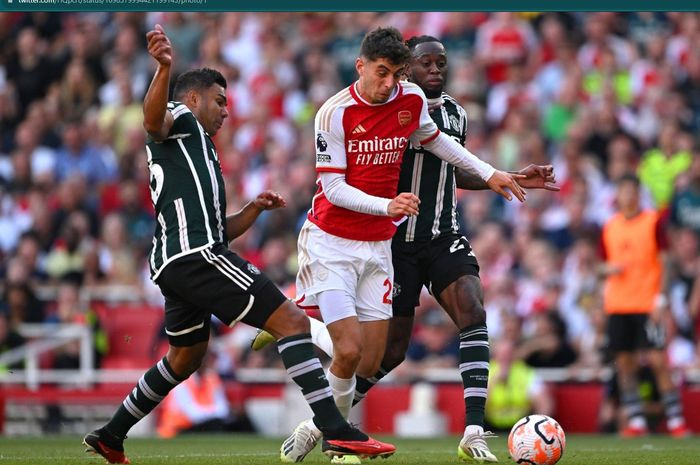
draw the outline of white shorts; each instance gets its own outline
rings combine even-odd
[[[320,310],[326,324],[352,316],[357,316],[359,321],[386,320],[392,317],[393,268],[391,254],[391,240],[381,241],[361,241],[346,239],[326,233],[314,224],[307,220],[301,230],[298,241],[298,255],[299,269],[296,282],[297,292],[297,304],[303,308],[318,308],[317,293],[328,290],[342,290],[355,300],[355,309],[329,308]]]

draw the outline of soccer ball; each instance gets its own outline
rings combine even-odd
[[[530,415],[518,420],[511,430],[508,439],[508,447],[511,458],[518,464],[547,465],[554,465],[562,457],[565,447],[565,433],[557,421],[547,415]]]

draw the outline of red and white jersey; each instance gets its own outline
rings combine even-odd
[[[423,92],[416,84],[400,82],[387,102],[382,104],[371,104],[360,97],[356,83],[341,91],[324,103],[315,117],[316,165],[317,172],[343,173],[348,184],[370,195],[386,198],[394,198],[397,194],[398,181],[403,154],[410,141],[419,146],[427,143],[439,136],[439,130],[428,113],[426,98]],[[378,241],[390,239],[397,230],[390,217],[376,216],[353,211],[331,204],[325,196],[319,179],[318,188],[308,215],[308,219],[329,234],[349,239],[365,241]]]

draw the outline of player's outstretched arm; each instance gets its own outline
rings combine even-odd
[[[552,165],[536,165],[532,164],[516,172],[509,173],[524,176],[516,178],[517,183],[523,188],[532,189],[543,189],[551,191],[560,191],[559,187],[555,185],[556,179]],[[482,190],[489,189],[488,184],[475,172],[458,168],[455,171],[456,186],[461,189],[472,190]]]
[[[267,190],[261,193],[253,200],[249,202],[239,211],[226,217],[226,231],[229,242],[230,241],[243,234],[254,222],[263,211],[286,207],[286,201],[279,193]]]
[[[561,190],[556,184],[556,179],[553,166],[551,165],[539,165],[529,164],[526,168],[522,169],[516,173],[525,177],[517,179],[519,185],[524,188],[533,189],[542,189],[556,192]]]
[[[516,179],[522,175],[512,174],[497,170],[487,163],[477,157],[464,147],[450,137],[443,133],[439,133],[432,140],[425,142],[420,141],[424,148],[428,150],[443,160],[459,168],[474,172],[482,178],[490,189],[498,193],[508,200],[512,199],[511,193],[521,202],[525,200],[526,194],[524,190],[520,187]]]
[[[143,111],[144,115],[143,127],[154,140],[160,141],[166,138],[173,124],[173,117],[167,109],[171,64],[172,60],[172,51],[170,42],[162,27],[157,23],[154,29],[147,33],[148,53],[158,62],[158,66],[144,99]]]

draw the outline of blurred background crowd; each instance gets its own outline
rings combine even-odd
[[[526,204],[508,203],[489,191],[459,192],[460,219],[479,261],[491,336],[512,346],[496,349],[536,367],[563,367],[573,377],[584,369],[596,372],[605,366],[599,244],[601,227],[614,212],[615,181],[626,172],[637,172],[643,183],[643,206],[664,212],[671,270],[668,358],[674,368],[700,367],[696,330],[700,291],[697,286],[700,209],[700,15],[696,13],[223,13],[8,13],[0,14],[0,268],[3,277],[0,319],[0,350],[18,346],[23,339],[12,329],[24,322],[77,322],[93,325],[99,335],[100,322],[90,310],[97,302],[142,302],[159,309],[161,296],[149,279],[146,259],[154,226],[142,125],[141,102],[155,67],[146,50],[145,32],[159,22],[173,42],[175,75],[192,67],[211,66],[226,75],[230,117],[215,139],[225,177],[230,213],[264,189],[278,190],[289,202],[286,209],[266,213],[232,248],[263,270],[292,297],[296,265],[296,237],[315,189],[313,117],[325,100],[356,79],[354,64],[363,34],[377,26],[395,25],[407,37],[430,33],[446,45],[450,68],[447,90],[468,112],[467,148],[500,169],[517,170],[529,164],[554,164],[561,192],[530,191]],[[398,375],[409,378],[430,367],[455,367],[458,356],[457,332],[435,302],[426,294],[406,366]],[[223,376],[232,376],[236,368],[278,365],[276,352],[251,353],[248,349],[250,331],[242,327],[219,333],[217,367]],[[97,354],[109,357],[107,340],[97,337]],[[53,364],[70,366],[69,360],[56,355]]]

